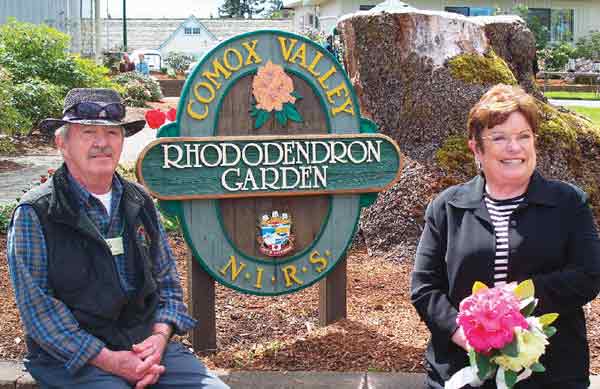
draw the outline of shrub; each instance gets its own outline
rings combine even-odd
[[[576,47],[575,52],[576,56],[580,58],[585,58],[593,60],[600,60],[600,31],[591,31],[589,35],[585,37],[580,38],[576,43]]]
[[[137,72],[128,72],[117,75],[113,80],[123,88],[122,94],[126,105],[134,107],[145,107],[147,101],[159,101],[162,99],[162,95],[159,84],[150,77]]]
[[[40,79],[34,78],[13,86],[12,91],[15,106],[18,111],[29,119],[34,125],[38,123],[43,119],[50,117],[60,117],[62,112],[63,100],[63,95],[60,87]]]
[[[569,43],[565,42],[559,42],[559,43],[551,45],[545,49],[539,51],[538,55],[543,61],[545,65],[545,70],[551,70],[560,71],[564,69],[570,58],[575,58],[575,50]]]
[[[114,88],[123,94],[124,90],[107,77],[108,68],[96,65],[93,61],[68,53],[69,39],[67,35],[47,26],[18,22],[11,18],[6,24],[0,26],[0,68],[2,72],[0,76],[0,132],[9,134],[28,133],[34,124],[46,117],[60,114],[63,100],[68,90],[77,87],[101,87]]]
[[[164,61],[167,65],[177,73],[182,73],[186,71],[191,63],[194,61],[194,57],[183,53],[177,52],[169,52]]]
[[[12,217],[12,214],[17,205],[17,201],[12,203],[3,205],[0,205],[0,233],[2,234],[6,234],[8,226]]]
[[[16,101],[13,92],[14,86],[11,75],[7,70],[0,67],[0,131],[9,135],[27,133],[32,127],[32,121],[29,119],[16,108]]]
[[[81,58],[68,52],[70,39],[68,35],[47,26],[24,23],[11,19],[8,23],[0,27],[0,65],[10,70],[16,83],[20,83],[32,78],[37,78],[62,87],[65,94],[69,89],[79,87],[114,87],[107,75],[109,70],[102,66],[97,65],[91,60]]]

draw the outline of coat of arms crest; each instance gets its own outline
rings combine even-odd
[[[278,211],[274,210],[271,215],[265,214],[260,218],[258,225],[258,234],[257,238],[259,245],[259,251],[264,254],[271,257],[280,257],[286,255],[294,249],[294,236],[291,232],[292,224],[292,218],[286,213],[281,213],[281,216]]]

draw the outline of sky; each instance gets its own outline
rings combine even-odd
[[[202,18],[208,18],[212,15],[218,18],[218,8],[223,2],[223,0],[126,0],[126,9],[127,17],[138,18],[186,18],[192,14],[197,17]],[[106,18],[107,10],[112,18],[121,18],[122,14],[123,0],[101,0],[102,16]]]

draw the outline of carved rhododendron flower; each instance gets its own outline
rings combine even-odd
[[[469,343],[477,353],[488,353],[493,349],[500,349],[513,341],[516,326],[527,330],[528,324],[519,308],[519,301],[515,294],[507,289],[499,287],[479,291],[461,301],[457,322],[462,328]]]
[[[269,60],[266,65],[260,68],[253,80],[252,86],[253,90],[253,94],[257,101],[257,108],[262,109],[268,112],[274,111],[282,111],[284,103],[295,103],[296,98],[290,94],[293,92],[293,81],[284,71],[282,66],[274,64]]]

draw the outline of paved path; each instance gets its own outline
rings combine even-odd
[[[220,371],[217,372],[223,381],[233,389],[272,389],[295,388],[322,389],[421,389],[423,385],[423,375],[419,374],[395,373],[338,372],[284,372]],[[37,389],[38,386],[33,379],[26,371],[21,363],[0,361],[0,389]]]
[[[233,389],[280,389],[295,388],[320,389],[423,389],[424,374],[399,373],[353,372],[312,372],[308,371],[292,372],[244,371],[218,371],[217,375]],[[25,370],[21,363],[0,361],[0,389],[38,389],[37,385],[33,379]],[[590,389],[600,389],[600,377],[592,376]]]
[[[33,182],[39,182],[40,175],[46,175],[49,168],[57,168],[62,162],[62,158],[57,150],[56,154],[40,156],[38,155],[14,157],[4,157],[0,156],[0,160],[15,162],[24,167],[20,169],[8,172],[0,173],[0,205],[9,203],[22,196],[24,190],[30,188]],[[147,127],[141,131],[125,140],[124,146],[120,161],[122,163],[128,164],[136,161],[139,154],[148,143],[155,139],[156,131]]]
[[[549,99],[550,103],[556,106],[579,106],[593,108],[600,108],[600,100],[567,100]]]

